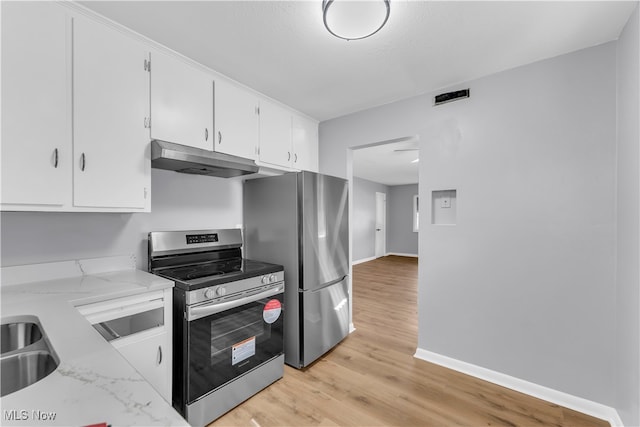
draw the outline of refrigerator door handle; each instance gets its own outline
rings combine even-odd
[[[324,289],[332,286],[343,281],[347,278],[348,275],[347,275],[342,276],[342,277],[324,284],[320,287],[315,289],[311,289],[307,290],[299,289],[299,292],[312,292],[310,293],[318,292]]]

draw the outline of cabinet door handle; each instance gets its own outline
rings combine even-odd
[[[288,159],[286,160],[290,161],[291,157],[291,153],[289,151],[288,154]]]
[[[56,168],[58,167],[59,159],[59,155],[58,150],[56,147],[54,150],[54,168]]]
[[[221,144],[222,140],[222,135],[220,131],[218,131],[218,143]]]
[[[157,365],[160,365],[162,362],[163,357],[162,352],[162,347],[160,346],[158,346],[157,359]]]
[[[205,128],[205,141],[208,141],[208,130],[209,129]]]
[[[296,152],[294,155],[294,163],[297,163],[297,159],[298,157]]]
[[[81,156],[81,171],[83,171],[85,170],[86,162],[86,158],[85,153],[82,153]]]

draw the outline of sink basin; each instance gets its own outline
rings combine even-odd
[[[26,351],[0,358],[0,369],[2,373],[0,396],[4,396],[24,388],[39,381],[57,369],[58,364],[50,353],[46,351]]]
[[[1,344],[0,363],[0,397],[20,390],[41,380],[53,372],[59,364],[59,360],[45,333],[38,318],[34,316],[25,315],[3,318],[0,327],[0,340]]]
[[[36,342],[42,338],[42,334],[39,326],[35,323],[27,321],[19,322],[8,323],[0,325],[0,343],[1,341],[0,353],[2,354],[21,349]]]

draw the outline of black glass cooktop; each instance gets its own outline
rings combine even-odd
[[[275,272],[283,270],[282,266],[263,262],[240,258],[227,259],[163,269],[159,274],[172,280],[176,281],[178,286],[182,288],[195,289],[206,286],[216,285]]]

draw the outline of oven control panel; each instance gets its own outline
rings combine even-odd
[[[217,286],[219,287],[211,288],[207,288],[204,292],[204,297],[208,299],[212,299],[216,297],[221,297],[225,295],[226,295],[226,288],[223,286]]]
[[[275,283],[279,281],[279,280],[276,274],[266,274],[268,275],[263,275],[261,279],[261,283],[266,285],[267,284]]]
[[[219,241],[217,233],[209,233],[205,234],[186,234],[186,244],[189,245],[193,244],[210,243],[214,243]]]
[[[278,271],[276,272],[225,283],[222,285],[206,287],[186,292],[186,301],[187,305],[198,304],[196,303],[217,299],[224,299],[229,298],[233,295],[252,289],[258,288],[262,286],[269,285],[284,281],[284,271]]]

